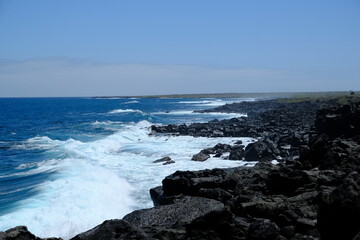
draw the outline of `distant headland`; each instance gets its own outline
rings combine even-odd
[[[317,97],[338,96],[350,94],[359,94],[360,91],[329,91],[327,92],[270,92],[248,93],[205,93],[183,94],[174,94],[152,95],[144,95],[122,96],[95,96],[91,98],[105,98],[103,99],[112,98],[279,98],[302,97]]]

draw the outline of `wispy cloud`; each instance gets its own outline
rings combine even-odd
[[[87,96],[110,95],[137,95],[181,93],[203,93],[226,92],[260,92],[283,91],[296,91],[298,88],[297,84],[291,81],[286,73],[278,70],[260,69],[229,69],[187,65],[162,65],[140,64],[111,64],[99,63],[83,60],[63,58],[46,58],[42,59],[32,59],[24,61],[0,61],[0,97],[15,96]]]

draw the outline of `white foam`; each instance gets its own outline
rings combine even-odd
[[[129,101],[122,103],[125,104],[132,104],[139,103],[139,101],[135,101],[137,100],[133,101]]]
[[[35,150],[45,150],[54,148],[54,147],[62,145],[68,142],[71,142],[76,140],[72,139],[71,138],[66,141],[54,140],[46,136],[40,136],[42,137],[37,137],[31,138],[18,144],[15,144],[10,148],[15,149]]]
[[[281,163],[276,160],[272,160],[271,163],[275,165],[279,165],[277,164]]]
[[[205,101],[180,101],[177,103],[192,104],[203,104],[215,102],[213,101],[203,100]],[[218,101],[222,101],[220,100],[215,100]]]
[[[89,124],[96,125],[107,125],[120,124],[124,124],[124,122],[120,121],[96,121]]]
[[[94,99],[107,100],[122,99],[126,99],[122,97],[93,97],[95,98],[91,98],[89,99]]]
[[[29,230],[40,237],[56,236],[68,239],[78,233],[89,229],[97,225],[106,219],[121,218],[132,209],[133,202],[129,195],[132,188],[126,181],[120,178],[117,174],[110,170],[91,164],[85,160],[79,159],[65,159],[60,161],[54,166],[50,162],[50,166],[57,171],[57,178],[46,182],[36,187],[40,193],[21,202],[18,211],[1,216],[0,221],[1,231],[19,225],[24,225],[28,226]],[[42,165],[48,165],[45,161]]]
[[[235,103],[236,102],[251,101],[255,101],[255,99],[249,98],[243,99],[245,98],[241,98],[237,99],[231,99],[225,100],[217,99],[211,100],[193,101],[180,101],[177,103],[189,104],[199,107],[215,107],[227,104]]]
[[[235,113],[231,113],[213,112],[197,112],[185,110],[181,110],[183,111],[178,111],[160,112],[155,112],[151,114],[158,115],[193,115],[197,116],[202,115],[221,116],[227,118],[242,117],[246,117],[247,115],[248,114]]]
[[[160,185],[163,178],[177,170],[197,170],[206,168],[223,167],[232,167],[245,165],[246,162],[215,159],[201,163],[190,160],[192,156],[201,150],[208,147],[212,147],[220,142],[229,144],[241,139],[246,144],[253,140],[249,138],[196,138],[188,136],[148,136],[150,124],[147,120],[140,123],[128,126],[122,129],[118,132],[105,138],[95,141],[87,143],[75,142],[64,145],[66,152],[71,155],[87,159],[98,165],[111,169],[117,172],[131,183],[136,184],[135,197],[139,202],[137,206],[140,208],[147,207],[151,207],[152,204],[148,195],[149,188]],[[177,163],[165,166],[151,163],[155,160],[165,156],[169,156]]]
[[[208,106],[220,106],[225,104],[229,102],[218,99],[215,100],[211,100],[213,101],[208,100],[196,101],[179,101],[178,103],[186,104],[190,104],[190,105],[203,107]]]
[[[143,114],[145,113],[140,110],[132,109],[116,109],[114,110],[113,110],[109,112],[110,114],[125,113],[138,113]]]

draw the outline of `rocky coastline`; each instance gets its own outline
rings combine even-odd
[[[199,123],[187,125],[152,126],[152,134],[167,134],[215,137],[230,136],[255,137],[259,140],[244,147],[240,142],[232,146],[224,144],[203,150],[192,160],[205,159],[210,155],[221,157],[228,151],[230,160],[260,161],[252,168],[243,167],[195,171],[177,171],[163,180],[162,185],[149,191],[154,204],[153,208],[134,211],[121,219],[109,220],[88,231],[75,236],[72,240],[121,239],[169,239],[180,240],[185,239],[284,240],[313,240],[317,239],[330,240],[360,240],[360,101],[349,96],[345,104],[336,99],[306,100],[298,101],[276,100],[231,104],[207,111],[239,112],[248,113],[248,117],[236,118],[222,121],[214,120],[207,123]],[[0,233],[0,239],[33,239],[40,240],[24,227],[17,227]],[[277,160],[280,164],[272,164],[271,160]]]

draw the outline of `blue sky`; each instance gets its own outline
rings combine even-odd
[[[311,91],[360,90],[360,1],[316,0],[290,1],[281,0],[223,1],[205,0],[187,1],[151,1],[109,0],[105,1],[79,0],[75,1],[17,0],[0,0],[0,87],[0,96],[72,96],[160,94],[183,93],[246,92]]]

